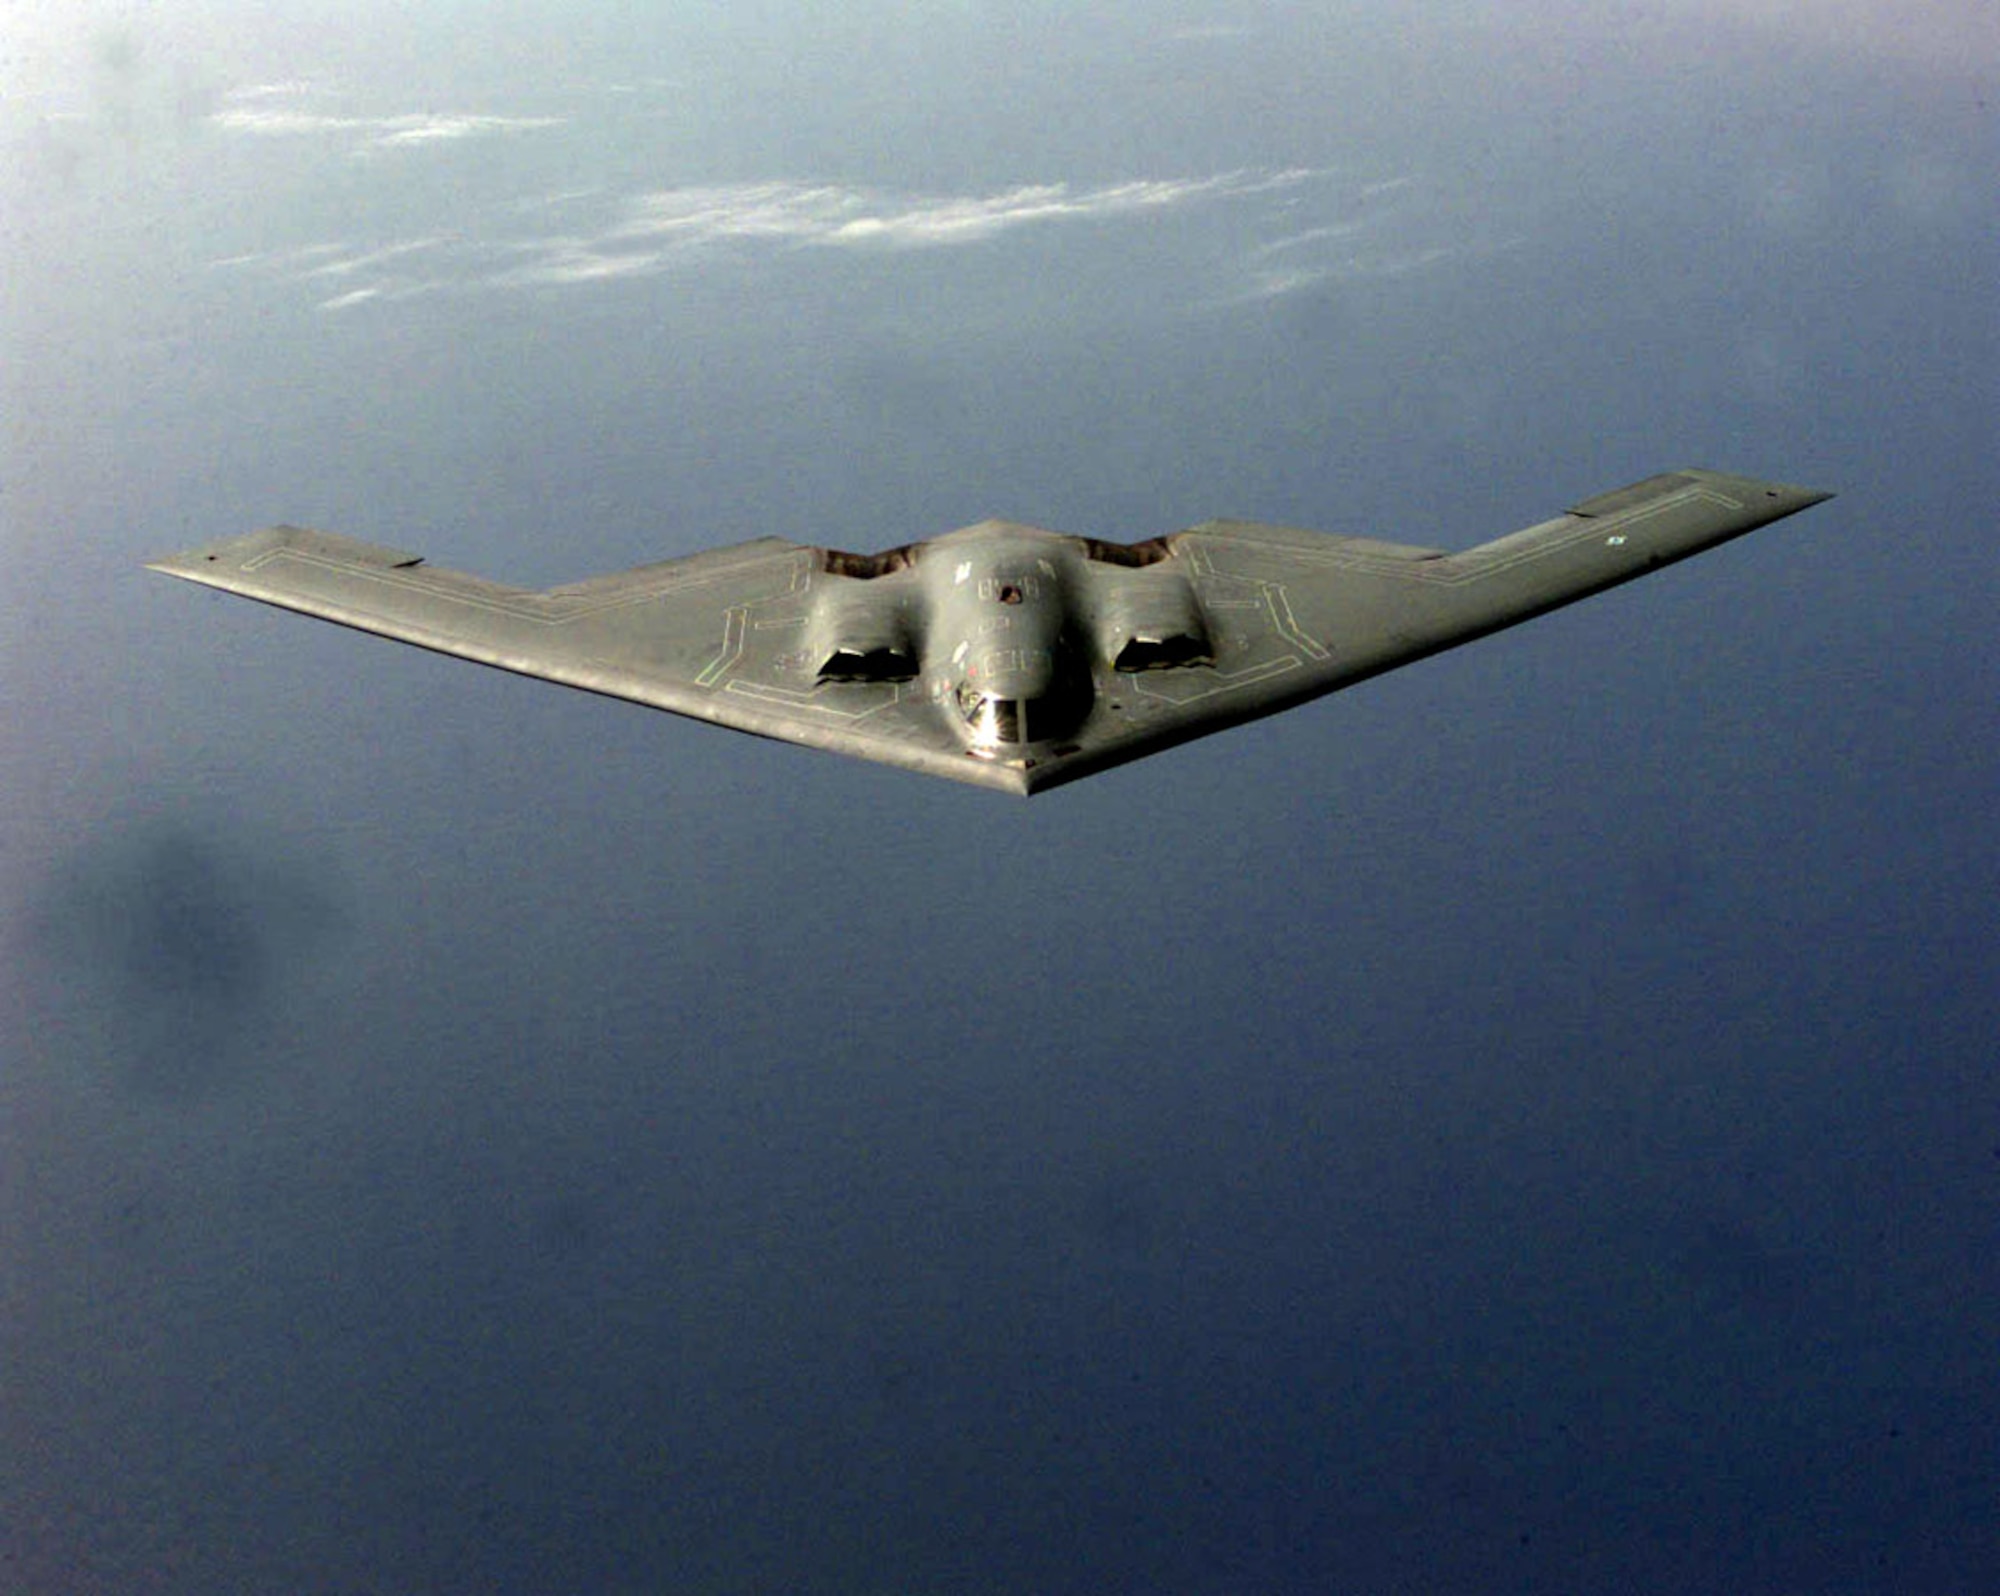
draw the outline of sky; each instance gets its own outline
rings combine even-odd
[[[0,799],[0,1591],[1974,1591],[2000,1558],[2000,1142],[1995,959],[1995,114],[2000,28],[1986,4],[1022,4],[434,5],[16,4],[0,16]],[[1023,801],[753,739],[447,660],[158,578],[145,558],[279,520],[318,525],[537,587],[759,536],[878,550],[995,516],[1127,542],[1230,515],[1457,550],[1684,464],[1814,484],[1839,497],[1693,562],[1318,703]]]

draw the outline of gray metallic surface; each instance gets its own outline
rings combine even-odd
[[[162,572],[427,648],[754,733],[1026,795],[1304,701],[1622,583],[1824,500],[1826,492],[1689,469],[1581,501],[1565,514],[1459,554],[1239,521],[1211,521],[1147,545],[1113,545],[993,520],[882,556],[852,556],[769,538],[536,593],[425,565],[420,557],[317,530],[278,526],[152,562]]]

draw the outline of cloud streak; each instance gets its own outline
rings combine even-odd
[[[566,119],[557,117],[527,117],[456,113],[422,113],[380,117],[337,116],[254,106],[240,106],[212,113],[209,123],[222,131],[268,136],[288,136],[360,133],[370,147],[391,148],[463,139],[486,134],[550,128],[564,125]]]
[[[575,282],[661,270],[687,254],[729,245],[887,251],[963,247],[985,243],[1007,232],[1062,223],[1104,222],[1299,187],[1320,175],[1303,169],[1272,172],[1232,172],[1199,179],[1137,180],[1094,187],[1057,183],[1019,186],[984,195],[914,196],[838,185],[778,182],[684,187],[643,193],[624,202],[623,214],[600,234],[549,239],[542,253],[503,275],[506,283]]]
[[[1225,223],[1227,238],[1264,241],[1215,245],[1243,287],[1223,300],[1266,299],[1333,280],[1404,274],[1455,257],[1458,245],[1405,239],[1390,248],[1378,233],[1405,230],[1413,200],[1410,178],[1397,176],[1354,185],[1318,168],[1279,168],[1086,184],[1056,181],[959,194],[915,193],[848,184],[786,180],[675,186],[619,195],[588,188],[517,202],[456,230],[385,242],[319,243],[219,260],[217,266],[259,270],[325,291],[318,308],[339,313],[447,289],[496,291],[567,287],[640,278],[762,256],[830,254],[887,255],[990,247],[1009,237],[1096,226],[1138,228],[1171,214],[1240,207],[1247,213]]]
[[[629,280],[780,255],[925,253],[992,245],[1010,236],[1114,225],[1134,229],[1131,244],[1143,251],[1146,224],[1170,215],[1212,211],[1225,218],[1221,239],[1208,233],[1178,267],[1157,259],[1154,268],[1232,276],[1237,292],[1211,283],[1190,291],[1191,303],[1269,298],[1340,278],[1401,274],[1453,256],[1457,248],[1425,240],[1385,253],[1360,239],[1409,207],[1411,178],[1400,173],[1347,181],[1322,168],[1278,167],[1091,183],[1039,181],[964,193],[918,193],[864,185],[790,179],[677,185],[617,194],[586,186],[516,201],[473,218],[449,217],[450,230],[404,239],[312,243],[228,257],[215,265],[254,271],[319,290],[318,309],[335,314],[441,291],[557,289]],[[224,134],[263,139],[346,141],[354,154],[423,148],[566,126],[568,117],[472,111],[357,115],[326,105],[327,93],[307,80],[283,80],[238,87],[208,120]]]
[[[300,79],[245,86],[230,93],[227,104],[207,117],[211,128],[226,134],[279,138],[338,137],[352,140],[365,149],[392,150],[441,144],[492,135],[549,129],[566,125],[567,117],[519,116],[463,112],[421,112],[371,116],[333,114],[304,108],[297,103],[314,95],[314,85]]]
[[[975,244],[1010,229],[1058,222],[1100,220],[1294,187],[1318,175],[1305,169],[1265,173],[1233,172],[1202,179],[1145,180],[1082,188],[1063,183],[1024,185],[987,195],[951,197],[902,196],[840,186],[779,183],[674,189],[641,195],[628,204],[628,217],[610,232],[613,238],[723,239],[766,238],[839,247],[871,246],[918,247]]]
[[[313,245],[266,257],[236,256],[217,265],[265,265],[290,279],[317,283],[379,275],[321,303],[329,311],[448,286],[502,288],[570,285],[657,274],[724,252],[817,251],[890,253],[977,247],[1013,233],[1067,226],[1139,222],[1164,213],[1293,193],[1325,179],[1321,172],[1293,170],[1230,172],[1195,178],[1131,180],[1099,185],[1044,183],[964,195],[917,195],[845,185],[783,180],[659,189],[609,201],[602,224],[593,229],[497,237],[438,235],[365,247]],[[423,255],[426,272],[411,274],[408,257]],[[583,195],[567,195],[559,209],[572,210]],[[515,207],[511,224],[518,229],[525,208]]]

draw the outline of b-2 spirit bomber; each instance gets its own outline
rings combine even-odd
[[[437,651],[758,734],[1026,795],[1282,710],[1630,580],[1827,499],[1821,491],[1689,468],[1579,502],[1560,516],[1461,553],[1226,519],[1125,545],[994,520],[875,554],[855,554],[769,537],[540,592],[425,565],[421,557],[327,532],[280,525],[153,562],[162,572]]]

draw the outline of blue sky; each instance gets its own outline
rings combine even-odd
[[[31,1589],[1970,1590],[1996,1557],[1994,774],[1994,22],[1980,6],[1715,4],[1653,8],[945,6],[427,9],[28,8],[5,61],[6,252],[0,899],[0,1581]],[[767,533],[868,550],[997,515],[1124,540],[1232,514],[1457,549],[1683,463],[1825,485],[1838,499],[1693,563],[1337,697],[1021,804],[568,694],[160,581],[144,557],[278,519],[315,523],[509,580],[547,584]]]

